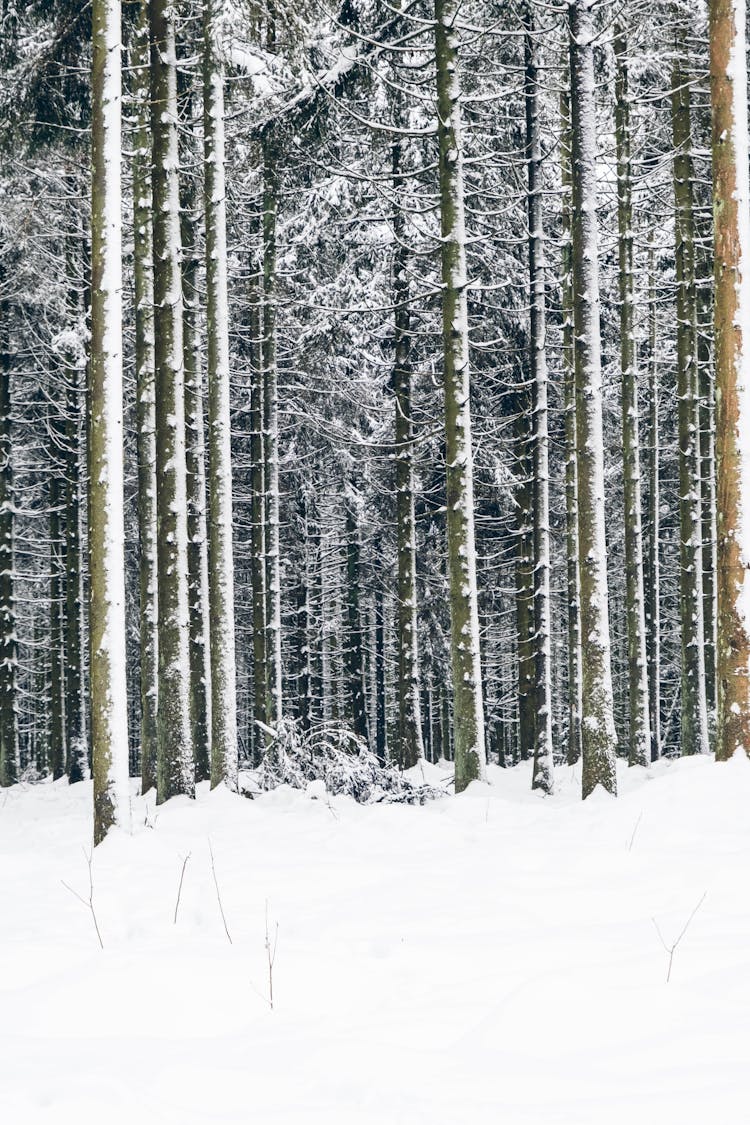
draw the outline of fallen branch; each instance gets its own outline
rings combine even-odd
[[[707,889],[694,908],[687,920],[682,930],[672,946],[668,946],[664,939],[657,923],[655,917],[651,917],[661,942],[665,950],[669,956],[668,970],[666,979],[666,983],[669,983],[671,975],[674,954],[692,921],[695,916],[702,905],[707,895]]]
[[[182,885],[183,885],[184,876],[187,863],[191,857],[191,853],[189,853],[184,858],[182,865],[178,888],[173,921],[176,924],[179,905],[180,905]]]
[[[220,890],[216,873],[214,858],[211,842],[209,837],[208,842],[211,861],[211,869],[216,890],[217,898],[222,919],[226,935],[231,945],[232,939],[228,928],[223,906]]]
[[[67,883],[61,879],[63,886],[81,902],[90,911],[96,933],[102,951],[104,946],[93,903],[93,873],[92,869],[93,855],[93,850],[88,853],[84,850],[84,855],[87,861],[89,874],[89,895],[88,899],[85,898],[75,890]]]
[[[268,966],[269,995],[268,1000],[271,1011],[274,1007],[273,990],[273,970],[276,954],[278,938],[278,921],[276,924],[273,946],[272,948],[269,934],[268,911],[268,900],[266,900],[265,915],[265,947],[267,956]]]

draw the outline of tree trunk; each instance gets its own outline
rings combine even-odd
[[[689,85],[683,63],[685,28],[679,27],[672,77],[672,125],[674,156],[675,242],[677,293],[677,341],[680,517],[680,612],[682,655],[681,700],[681,748],[683,754],[707,753],[709,748],[705,678],[703,612],[701,495],[698,435],[697,311],[695,281],[695,238],[692,181],[692,150],[690,116]]]
[[[596,113],[593,45],[595,34],[591,0],[575,0],[570,5],[573,217],[572,224],[574,325],[576,357],[576,401],[579,560],[580,570],[582,692],[582,791],[584,799],[600,784],[613,795],[616,791],[616,739],[611,672],[604,499],[604,475],[598,262],[598,233],[596,207]]]
[[[746,338],[750,321],[750,252],[748,166],[747,92],[744,0],[711,0],[709,7],[714,219],[714,309],[717,421],[718,601],[718,711],[716,757],[725,761],[740,747],[750,754],[750,701],[748,687],[750,655],[750,601],[747,585],[750,560],[750,406],[747,398],[750,385],[750,352]]]
[[[375,590],[375,663],[376,717],[376,726],[375,749],[379,762],[384,765],[387,757],[386,689],[385,637],[383,595],[382,585],[378,584]]]
[[[124,558],[122,370],[121,187],[121,10],[119,0],[93,0],[92,121],[92,235],[90,397],[90,619],[92,744],[94,791],[94,844],[99,843],[114,824],[129,827],[129,807]]]
[[[458,33],[455,27],[459,6],[458,0],[435,0],[436,74],[438,122],[442,274],[442,310],[445,410],[448,568],[451,626],[451,651],[456,791],[461,792],[473,780],[486,778],[486,758],[479,642],[479,629],[474,526],[473,467],[470,403],[469,345],[460,82],[458,64]]]
[[[236,790],[238,764],[233,544],[228,295],[227,270],[223,72],[218,49],[220,0],[204,0],[203,17],[204,47],[204,187],[206,242],[208,419],[210,528],[209,583],[211,634],[211,787],[223,782]]]
[[[84,596],[81,551],[81,476],[80,463],[82,444],[80,369],[78,357],[74,356],[67,372],[69,384],[66,397],[65,450],[66,473],[65,480],[65,534],[66,538],[65,561],[65,669],[67,774],[71,783],[79,782],[88,776],[88,751],[86,735],[84,690],[83,685],[84,652],[83,643],[83,612]]]
[[[366,707],[362,627],[360,609],[360,550],[358,522],[353,502],[346,502],[346,565],[347,569],[346,614],[347,627],[346,658],[350,719],[354,732],[366,743],[368,735]]]
[[[646,612],[651,743],[650,761],[655,761],[661,756],[661,668],[660,543],[660,475],[659,471],[660,453],[659,392],[658,364],[656,351],[657,336],[655,269],[652,232],[649,248],[649,420],[650,442],[648,453],[649,495],[649,544]]]
[[[183,126],[182,151],[184,169],[181,185],[181,219],[185,436],[185,451],[187,506],[187,547],[188,571],[191,730],[196,781],[205,781],[211,776],[211,687],[209,594],[203,380],[198,280],[200,257],[198,207],[195,173],[197,155],[193,141],[193,99],[189,92],[181,100]]]
[[[153,255],[150,107],[149,0],[140,0],[131,49],[131,69],[135,115],[132,162],[134,247],[136,412],[136,444],[138,467],[139,592],[141,792],[145,793],[156,786],[158,677],[158,619],[155,409]]]
[[[10,303],[4,295],[0,295],[0,787],[12,785],[18,778],[17,645],[14,579],[14,546],[15,516],[12,457],[11,406]],[[6,279],[4,264],[0,258],[0,294]]]
[[[710,233],[707,228],[710,220],[705,219],[697,241],[696,267],[698,395],[699,445],[701,490],[703,595],[704,618],[706,697],[709,716],[709,737],[715,736],[716,713],[716,599],[717,547],[716,532],[715,383],[711,343],[713,317],[711,275]]]
[[[574,318],[572,272],[572,140],[568,89],[563,86],[560,97],[560,110],[562,125],[561,151],[562,231],[561,263],[562,267],[561,290],[563,326],[564,404],[566,536],[567,649],[568,696],[567,701],[568,722],[566,758],[569,765],[577,763],[581,756],[582,677],[581,668],[580,603],[580,586],[578,544],[578,493],[576,445],[576,351],[574,341]]]
[[[624,517],[626,576],[626,607],[629,708],[629,764],[644,766],[650,762],[651,744],[646,646],[642,525],[637,362],[635,331],[635,305],[633,257],[633,209],[632,205],[630,111],[626,33],[623,24],[616,24],[614,42],[616,64],[616,128],[618,209],[620,326],[620,361],[621,365]]]
[[[393,221],[395,242],[393,270],[395,351],[394,373],[395,407],[396,511],[398,615],[398,735],[397,758],[402,769],[414,767],[424,756],[420,707],[416,566],[416,532],[414,486],[414,438],[411,402],[412,386],[410,310],[409,306],[408,251],[403,210],[398,197],[403,190],[401,141],[395,141],[392,147],[392,168],[396,208]]]
[[[268,682],[267,677],[267,650],[265,532],[265,463],[264,440],[264,382],[262,348],[262,309],[260,289],[260,267],[252,266],[249,298],[252,347],[250,396],[251,518],[251,561],[254,717],[256,725],[256,737],[263,741],[262,729],[259,724],[268,724],[267,703]]]
[[[61,466],[55,457],[48,493],[49,502],[50,574],[49,596],[50,600],[49,628],[50,674],[49,755],[50,772],[53,780],[61,778],[65,773],[67,761],[66,732],[65,657],[63,622],[64,586],[63,540],[64,532],[61,516],[64,506],[65,484],[61,472]],[[59,448],[62,444],[62,423],[58,418],[50,421],[53,446]]]
[[[516,398],[516,443],[515,460],[518,485],[515,494],[516,517],[515,588],[515,600],[517,647],[518,700],[518,731],[520,759],[525,761],[533,754],[536,738],[534,638],[534,596],[532,507],[533,503],[531,411],[527,394]]]
[[[181,279],[180,266],[179,169],[174,9],[169,0],[152,0],[150,7],[153,164],[153,211],[156,397],[159,407],[156,416],[156,454],[158,542],[158,704],[157,800],[161,803],[175,794],[194,794],[194,768],[190,716],[190,674],[184,390],[184,372]]]
[[[526,150],[528,184],[528,245],[530,306],[529,357],[533,394],[533,486],[534,694],[535,725],[532,788],[551,794],[554,788],[552,734],[550,579],[549,476],[548,381],[546,350],[546,321],[542,155],[539,119],[538,45],[533,15],[533,0],[527,0],[523,8],[525,69]]]
[[[263,245],[263,347],[265,485],[266,517],[265,536],[267,623],[266,665],[268,688],[268,724],[273,727],[280,721],[283,712],[281,638],[281,593],[279,527],[279,448],[278,417],[278,378],[276,356],[276,226],[278,199],[278,180],[272,138],[264,138]]]

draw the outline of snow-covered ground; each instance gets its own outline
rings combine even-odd
[[[750,764],[743,758],[722,766],[697,758],[642,771],[621,769],[619,799],[597,793],[582,805],[575,771],[558,770],[558,794],[550,800],[528,792],[529,767],[490,773],[492,783],[423,807],[358,807],[347,799],[323,800],[284,788],[253,801],[201,788],[196,804],[180,798],[155,811],[153,799],[133,798],[135,835],[109,837],[93,857],[94,906],[104,945],[100,949],[90,911],[62,882],[87,899],[91,793],[88,785],[49,784],[0,792],[0,1118],[9,1125],[54,1121],[56,1125],[203,1125],[218,1123],[522,1125],[681,1125],[750,1122]],[[273,1011],[268,1004],[266,912],[272,940],[278,924]],[[653,920],[670,946],[703,900],[675,952],[671,971]],[[211,868],[211,850],[229,936],[225,932]],[[174,922],[178,882],[187,855],[180,906]]]

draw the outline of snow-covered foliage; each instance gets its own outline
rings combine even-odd
[[[303,732],[297,721],[284,719],[276,734],[266,733],[269,744],[258,769],[252,773],[244,771],[240,779],[240,789],[249,796],[284,785],[317,793],[316,783],[323,782],[323,794],[349,796],[359,804],[388,803],[420,804],[446,795],[449,788],[432,784],[419,777],[420,766],[405,774],[392,763],[382,763],[365,743],[344,726],[330,724],[312,732]]]

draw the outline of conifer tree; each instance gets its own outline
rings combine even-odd
[[[98,845],[114,824],[129,826],[127,707],[125,633],[122,377],[121,183],[121,65],[120,54],[121,12],[119,0],[93,0],[92,127],[92,192],[90,410],[90,506],[89,510],[92,752],[94,788],[94,843]]]
[[[474,520],[473,457],[471,430],[470,383],[465,216],[457,19],[459,12],[458,0],[435,0],[435,31],[442,269],[442,305],[445,412],[448,567],[451,626],[451,655],[455,752],[455,790],[462,791],[472,780],[485,778],[486,761],[480,656]]]
[[[576,360],[576,412],[582,676],[582,791],[585,799],[599,784],[614,795],[616,791],[616,749],[611,668],[604,501],[604,476],[597,214],[596,209],[596,127],[593,0],[572,0],[569,6],[571,96],[573,213],[572,218],[572,275]]]
[[[744,0],[710,0],[710,56],[714,222],[714,315],[717,406],[718,607],[718,717],[716,755],[721,760],[729,759],[737,748],[750,754],[750,604],[747,586],[750,561],[750,507],[748,458],[750,454],[750,414],[747,397],[750,392],[750,347],[746,337],[750,320],[750,191],[748,180],[747,86]]]
[[[184,399],[183,306],[181,289],[177,89],[174,9],[169,0],[152,0],[150,7],[152,130],[153,158],[152,166],[155,335],[158,601],[157,799],[161,802],[179,793],[194,794],[194,770],[190,715],[189,613],[187,547],[187,507]]]

